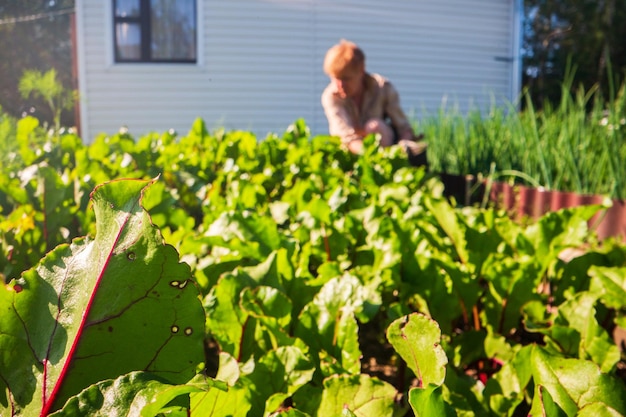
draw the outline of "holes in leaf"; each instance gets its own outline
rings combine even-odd
[[[173,288],[184,289],[188,282],[188,280],[179,281],[175,280],[170,282],[170,286],[175,287]]]
[[[127,259],[130,261],[134,261],[136,259],[136,255],[134,251],[133,253],[132,251],[127,253]]]
[[[183,333],[187,336],[189,336],[193,334],[193,329],[192,327],[188,327],[184,329]],[[175,334],[179,333],[180,329],[179,326],[175,325],[172,325],[170,329],[173,334]]]

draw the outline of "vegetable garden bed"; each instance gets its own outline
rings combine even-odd
[[[136,139],[125,134],[103,135],[87,146],[72,134],[42,140],[32,119],[25,119],[17,131],[16,146],[0,176],[0,271],[3,281],[0,290],[0,415],[36,415],[315,416],[616,415],[626,415],[626,390],[623,353],[611,335],[626,324],[626,246],[614,240],[598,241],[587,227],[599,206],[582,206],[550,213],[521,224],[498,209],[451,205],[440,180],[409,165],[400,148],[380,149],[368,142],[365,155],[357,156],[342,151],[336,138],[310,136],[301,120],[281,135],[259,140],[247,132],[208,132],[200,119],[186,136],[152,134]],[[574,251],[574,257],[562,259],[565,249]]]

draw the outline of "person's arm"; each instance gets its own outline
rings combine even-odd
[[[400,105],[400,101],[398,92],[391,83],[387,81],[384,86],[386,103],[385,108],[385,114],[390,120],[398,136],[398,141],[403,140],[415,140],[415,135],[412,127]]]
[[[386,114],[390,119],[398,135],[397,142],[407,153],[415,155],[422,154],[425,150],[427,145],[423,140],[423,134],[415,135],[412,127],[400,105],[399,95],[396,89],[388,81],[385,85],[386,100]]]
[[[352,153],[361,153],[363,148],[362,140],[364,136],[362,132],[353,125],[347,109],[342,104],[339,100],[334,97],[332,93],[325,91],[322,97],[322,105],[328,122],[330,135],[340,137],[342,144],[348,148]]]

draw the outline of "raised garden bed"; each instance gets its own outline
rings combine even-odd
[[[586,205],[611,205],[602,209],[589,221],[589,228],[595,231],[600,241],[613,236],[626,241],[626,201],[607,197],[600,195],[585,194],[546,189],[481,178],[470,175],[439,174],[444,185],[446,195],[453,198],[462,205],[488,204],[507,211],[512,218],[521,221],[527,218],[536,219],[549,212],[571,207]]]

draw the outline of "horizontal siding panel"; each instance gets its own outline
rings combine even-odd
[[[279,113],[302,113],[311,111],[313,107],[308,101],[299,97],[292,100],[285,100],[284,103],[263,106],[261,102],[268,101],[268,96],[258,96],[260,97],[249,96],[238,98],[232,98],[226,101],[222,99],[211,100],[211,98],[203,98],[204,101],[186,102],[188,103],[164,101],[164,105],[160,106],[155,106],[155,100],[149,97],[133,98],[133,102],[134,110],[126,109],[115,104],[108,104],[112,101],[126,101],[130,98],[123,96],[113,96],[108,100],[97,103],[100,112],[104,112],[108,110],[114,113],[118,113],[122,117],[127,117],[131,115],[143,114],[148,112],[153,113],[160,113],[175,114],[189,111],[200,114],[209,111],[226,111],[240,113],[243,111],[253,114],[266,114],[270,112]],[[239,110],[252,100],[259,104],[260,109],[249,109]]]
[[[116,129],[120,126],[127,126],[131,128],[135,126],[143,126],[145,130],[155,129],[161,126],[160,130],[163,129],[175,128],[179,130],[192,122],[195,118],[200,117],[208,121],[217,120],[232,124],[247,124],[254,121],[257,123],[265,119],[266,125],[286,125],[301,117],[301,113],[283,113],[279,119],[275,118],[268,122],[266,118],[270,116],[275,116],[274,112],[265,110],[261,111],[243,111],[237,112],[236,109],[226,109],[210,112],[178,112],[152,111],[135,114],[132,120],[125,119],[116,111],[113,109],[110,111],[102,110],[99,114],[103,117],[117,120]],[[189,123],[185,122],[189,119]],[[150,126],[151,122],[154,126]]]
[[[264,123],[267,125],[276,125],[280,126],[288,124],[303,115],[297,114],[281,114],[280,118],[274,118],[268,121],[267,117],[271,116],[275,116],[274,112],[265,110],[261,111],[242,111],[238,112],[232,109],[221,109],[221,110],[198,112],[177,112],[174,116],[172,112],[156,111],[145,112],[138,114],[131,120],[121,118],[118,112],[113,111],[109,112],[105,111],[101,112],[101,116],[115,119],[119,122],[115,125],[116,131],[118,126],[144,126],[144,131],[159,127],[163,129],[175,128],[179,130],[187,125],[187,119],[191,123],[195,118],[200,117],[208,121],[220,121],[228,125],[235,126],[239,124]]]

